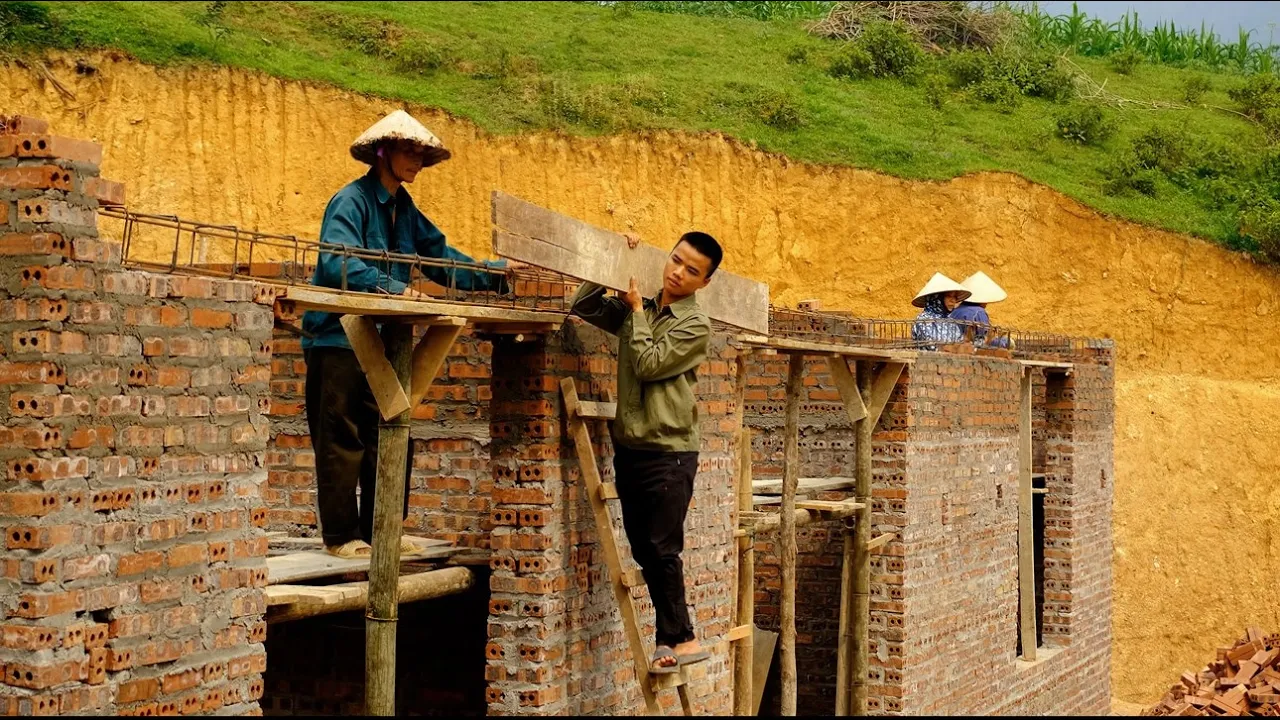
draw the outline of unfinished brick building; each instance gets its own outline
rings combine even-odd
[[[305,368],[295,334],[273,325],[271,285],[142,271],[121,264],[120,246],[97,238],[95,207],[122,201],[123,189],[97,177],[100,147],[52,136],[36,122],[0,133],[0,270],[3,274],[0,449],[7,469],[0,507],[5,537],[0,706],[6,714],[357,714],[364,704],[363,613],[345,612],[283,622],[267,606],[269,532],[315,535],[313,463],[303,413]],[[1036,496],[1038,659],[1021,662],[1019,642],[1018,482],[1020,385],[1027,368],[1014,357],[921,351],[899,380],[875,433],[872,523],[895,538],[873,557],[869,710],[875,713],[1106,713],[1109,703],[1113,387],[1110,350],[1105,348],[1033,371],[1034,471],[1045,492]],[[574,376],[585,399],[604,399],[614,387],[614,340],[571,319],[552,332],[520,338],[468,330],[452,350],[445,371],[413,414],[414,465],[407,528],[466,549],[449,560],[475,576],[463,593],[402,606],[396,707],[404,714],[624,714],[644,708],[566,423],[559,380]],[[737,405],[735,331],[718,325],[712,355],[699,374],[702,457],[687,532],[685,564],[698,633],[717,652],[690,675],[699,713],[731,714],[733,680],[725,635],[733,625],[737,560],[734,484],[739,420],[754,429],[754,474],[762,480],[781,473],[780,395],[786,363],[758,352],[749,358],[745,408]],[[801,529],[797,616],[800,714],[828,714],[833,706],[841,526],[817,522]],[[854,440],[823,364],[807,371],[801,449],[805,477],[851,475]],[[756,625],[776,630],[778,578],[774,538],[756,541]],[[611,450],[603,432],[593,431],[605,474]],[[644,588],[632,588],[644,618],[653,621]],[[776,682],[769,682],[761,713],[776,707]]]

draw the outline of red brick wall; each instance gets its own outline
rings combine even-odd
[[[450,540],[462,547],[488,548],[491,478],[488,465],[490,340],[478,338],[468,329],[456,343],[441,375],[413,415],[411,430],[415,451],[406,528],[433,537]],[[305,367],[299,337],[277,328],[271,371],[271,440],[268,452],[269,484],[266,494],[271,528],[299,535],[318,535],[313,454],[305,414]],[[298,317],[281,317],[286,323],[300,325]]]
[[[630,651],[611,590],[571,439],[567,435],[558,381],[566,375],[576,377],[582,399],[601,399],[604,391],[615,388],[614,339],[572,320],[558,334],[533,343],[496,342],[494,350],[492,465],[494,475],[493,548],[487,678],[489,714],[623,714],[644,710],[631,667]],[[732,351],[718,337],[710,361],[701,368],[699,390],[703,443],[693,505],[686,526],[685,568],[688,597],[699,637],[717,652],[694,673],[694,692],[702,712],[727,714],[731,704],[726,644],[714,642],[729,629],[735,587],[730,513],[732,508]],[[612,479],[610,445],[604,423],[592,423],[598,463],[606,482]],[[644,589],[635,589],[646,642],[652,643],[652,608]],[[626,558],[630,557],[617,515],[614,523]],[[670,691],[660,698],[669,710],[677,699]]]
[[[1042,714],[1105,713],[1109,707],[1110,587],[1110,484],[1101,485],[1098,474],[1110,475],[1111,377],[1108,367],[1080,365],[1065,383],[1047,382],[1043,429],[1048,480],[1046,539],[1056,543],[1046,551],[1045,572],[1047,625],[1041,659],[1032,665],[1016,661],[1018,629],[1018,573],[1017,528],[1019,365],[1005,361],[924,353],[910,371],[907,402],[911,428],[906,443],[906,491],[901,507],[903,568],[897,585],[873,586],[873,603],[899,602],[902,612],[901,640],[886,637],[873,643],[873,674],[879,681],[880,710],[908,714]]]
[[[1017,506],[1019,365],[1008,360],[927,352],[902,377],[873,436],[872,535],[897,531],[903,535],[872,558],[870,712],[878,713],[1101,712],[1109,696],[1110,523],[1113,405],[1111,371],[1106,365],[1080,365],[1072,375],[1033,373],[1033,426],[1034,470],[1047,473],[1044,644],[1067,649],[1026,669],[1016,669],[1017,615]],[[798,529],[797,608],[798,713],[827,714],[834,710],[841,544],[840,528],[828,523]],[[856,443],[822,360],[807,360],[801,411],[801,476],[852,476]],[[782,476],[785,356],[752,358],[745,420],[752,428],[755,478]],[[766,534],[756,541],[756,624],[777,631],[781,588],[777,538]],[[762,711],[776,713],[779,700],[776,683],[769,684]],[[835,500],[853,493],[843,492],[824,495]]]
[[[120,198],[122,187],[96,177],[102,149],[95,144],[44,135],[39,123],[26,122],[27,135],[0,135],[0,388],[0,451],[5,469],[0,491],[0,523],[5,531],[0,563],[0,714],[255,714],[262,687],[266,569],[265,509],[261,500],[266,440],[272,294],[253,284],[152,275],[120,268],[120,246],[97,239],[97,198]]]

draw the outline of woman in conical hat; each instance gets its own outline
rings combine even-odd
[[[371,554],[372,516],[376,468],[378,408],[337,314],[309,310],[304,316],[302,346],[307,367],[306,410],[316,461],[318,507],[326,551],[343,558],[367,557]],[[370,127],[349,146],[351,157],[370,166],[368,173],[337,191],[325,209],[320,232],[320,243],[472,263],[472,259],[446,244],[444,235],[415,205],[404,185],[412,183],[423,169],[447,160],[451,155],[440,140],[407,112],[396,110]],[[421,295],[412,288],[410,263],[365,259],[320,251],[312,284],[325,287],[417,297]],[[507,292],[505,262],[485,263],[495,271],[420,265],[427,278],[444,286],[467,290]],[[417,554],[419,544],[402,535],[401,553]],[[406,485],[413,465],[411,447],[404,477]],[[357,510],[356,489],[358,483],[363,500]]]
[[[925,349],[934,350],[938,344],[956,343],[963,340],[963,332],[961,326],[948,318],[950,312],[971,295],[969,290],[940,272],[935,274],[913,300],[913,305],[922,309],[912,329],[913,339],[919,342],[927,342]]]
[[[1007,293],[982,271],[978,271],[960,283],[964,287],[972,294],[950,314],[951,318],[962,322],[973,331],[972,336],[976,343],[982,344],[987,335],[987,329],[991,324],[986,305],[1001,302],[1007,298]],[[1007,346],[1007,338],[994,338],[990,344],[997,346]]]

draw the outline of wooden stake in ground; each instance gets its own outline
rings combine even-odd
[[[849,716],[849,711],[852,669],[851,656],[854,651],[854,633],[851,620],[853,597],[853,578],[856,561],[854,550],[854,531],[846,527],[843,534],[842,568],[839,617],[839,631],[837,661],[835,716]]]
[[[852,697],[849,709],[853,715],[862,716],[867,714],[867,681],[869,669],[870,562],[869,556],[872,468],[872,437],[879,412],[869,410],[868,415],[855,424],[856,445],[855,454],[855,495],[864,506],[857,511],[854,532],[853,604],[851,621],[853,635],[852,662]],[[872,362],[860,361],[857,368],[858,390],[864,405],[869,408],[873,405],[872,390]]]
[[[1019,511],[1018,539],[1020,606],[1020,635],[1023,660],[1034,661],[1037,657],[1037,644],[1034,565],[1034,534],[1032,488],[1032,380],[1030,370],[1024,367],[1021,384],[1021,403],[1019,417],[1020,430],[1018,507]]]
[[[368,603],[366,613],[366,713],[376,716],[395,716],[396,634],[398,611],[398,586],[405,478],[411,409],[406,407],[401,413],[379,422],[377,470],[374,498],[372,552],[369,574]],[[383,328],[383,340],[388,358],[401,387],[410,387],[413,331],[410,323],[387,321]]]
[[[782,591],[780,614],[781,654],[781,715],[795,717],[797,710],[797,680],[795,611],[797,550],[795,513],[799,471],[798,435],[799,431],[799,396],[803,389],[802,378],[805,359],[802,353],[791,354],[786,391],[787,398],[785,428],[784,480],[780,532],[781,547]]]

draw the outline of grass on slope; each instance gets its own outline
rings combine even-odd
[[[215,62],[442,108],[500,134],[552,127],[586,135],[650,128],[722,132],[801,161],[859,166],[909,178],[945,179],[976,170],[1010,170],[1055,188],[1106,213],[1238,245],[1235,214],[1190,191],[1162,181],[1155,196],[1104,194],[1101,168],[1134,137],[1158,123],[1237,145],[1263,145],[1263,135],[1249,122],[1221,110],[1129,110],[1118,114],[1119,132],[1100,147],[1078,146],[1055,137],[1055,117],[1065,106],[1027,97],[1007,113],[952,92],[940,109],[931,108],[921,87],[892,79],[838,80],[825,73],[825,61],[837,44],[808,35],[799,21],[695,17],[599,7],[589,3],[425,2],[225,3],[98,2],[37,4],[49,15],[46,23],[0,35],[0,42],[19,53],[35,47],[115,47],[149,63]],[[1117,74],[1102,60],[1078,57],[1075,62],[1110,91],[1127,98],[1178,101],[1190,72],[1160,65],[1140,65],[1129,75]],[[1225,91],[1241,81],[1229,75],[1211,74],[1204,104],[1232,107]]]

